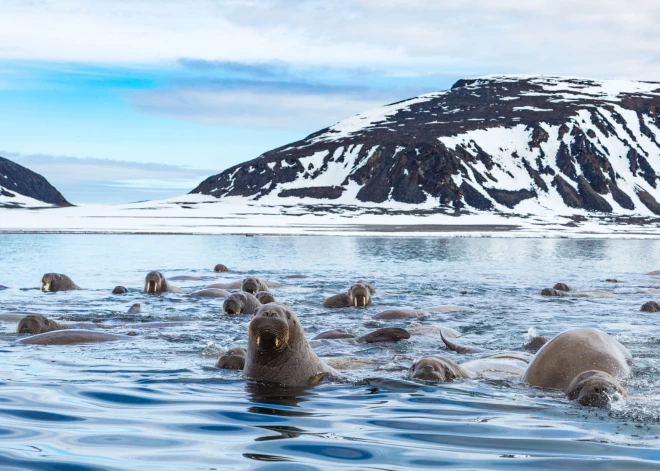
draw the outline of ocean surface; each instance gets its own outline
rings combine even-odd
[[[660,298],[660,279],[643,274],[660,268],[660,241],[644,240],[373,238],[310,236],[275,237],[130,235],[0,235],[0,286],[0,313],[37,312],[64,322],[98,322],[118,333],[136,332],[130,341],[68,346],[28,346],[17,343],[16,322],[0,322],[0,470],[42,470],[273,470],[534,469],[607,470],[660,469],[660,313],[639,312],[642,303]],[[438,353],[461,362],[484,354],[459,355],[445,350],[439,337],[416,335],[397,344],[360,344],[349,341],[312,341],[316,354],[341,369],[345,378],[300,392],[259,388],[244,381],[241,372],[216,369],[218,352],[246,344],[249,316],[222,315],[222,299],[186,298],[185,292],[218,281],[240,280],[250,274],[287,285],[273,290],[277,300],[289,304],[301,319],[309,338],[327,329],[344,328],[359,336],[382,326],[410,327],[415,324],[450,327],[463,333],[458,343],[495,351],[520,349],[532,332],[551,337],[570,327],[596,326],[617,337],[634,355],[634,377],[624,382],[631,395],[608,410],[592,410],[566,400],[560,392],[530,388],[511,376],[440,384],[408,381],[407,369],[419,355]],[[325,309],[321,305],[326,296],[343,292],[356,280],[372,281],[378,291],[367,309]],[[374,321],[370,316],[393,307],[425,307],[459,304],[469,311],[437,315],[422,321]],[[158,269],[167,277],[185,275],[209,277],[202,281],[174,282],[184,293],[153,296],[142,293],[144,275]],[[66,273],[84,290],[42,294],[38,288],[45,272]],[[543,298],[539,290],[563,281],[582,291],[597,292],[594,298]],[[134,325],[155,321],[173,323],[156,329]],[[125,285],[131,292],[119,296],[110,294],[115,285]],[[216,275],[211,269],[220,262],[233,271]],[[143,304],[141,314],[125,313],[136,302]]]

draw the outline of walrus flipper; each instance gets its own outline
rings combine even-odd
[[[441,330],[441,338],[448,349],[460,354],[478,353],[483,351],[482,349],[471,347],[467,347],[461,346],[446,339],[444,335]]]

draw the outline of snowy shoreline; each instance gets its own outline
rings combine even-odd
[[[179,234],[202,235],[313,235],[407,237],[574,238],[625,238],[629,239],[660,238],[660,229],[656,220],[646,220],[648,224],[626,224],[619,222],[609,222],[600,216],[582,217],[577,221],[573,215],[560,215],[555,212],[522,216],[476,212],[459,216],[440,213],[421,213],[400,206],[370,205],[345,207],[329,205],[310,206],[307,201],[296,204],[278,205],[228,198],[222,200],[200,195],[188,195],[171,199],[110,206],[90,205],[62,208],[0,208],[0,234],[40,233],[45,234]]]

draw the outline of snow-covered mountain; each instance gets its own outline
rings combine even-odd
[[[274,150],[208,178],[192,191],[226,200],[249,200],[265,204],[322,206],[335,205],[457,214],[485,211],[503,214],[537,214],[637,216],[660,215],[660,190],[658,186],[660,163],[660,83],[533,76],[492,76],[459,81],[449,90],[417,97],[359,114],[289,145]]]
[[[72,206],[45,178],[38,174],[7,159],[0,157],[0,207],[31,207]]]

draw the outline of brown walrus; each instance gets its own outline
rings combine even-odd
[[[148,294],[159,294],[165,292],[181,292],[180,288],[177,287],[168,283],[164,276],[160,272],[156,271],[150,271],[145,278],[144,292]]]
[[[248,332],[248,348],[244,371],[244,375],[248,380],[266,381],[289,387],[301,387],[315,385],[328,375],[337,375],[336,371],[318,358],[307,341],[303,328],[295,313],[287,306],[274,303],[261,306],[250,322]]]
[[[241,287],[241,291],[243,291],[254,295],[259,292],[270,292],[270,289],[265,281],[257,277],[246,277],[242,282]]]
[[[311,340],[333,340],[354,339],[358,342],[370,343],[391,342],[397,342],[403,339],[410,339],[410,334],[407,330],[400,328],[382,328],[364,335],[357,338],[353,335],[343,329],[337,329],[320,333]]]
[[[660,303],[659,303],[655,301],[650,301],[645,303],[641,306],[640,311],[647,312],[656,312],[660,311]]]
[[[39,334],[52,331],[68,329],[73,328],[68,325],[59,323],[39,314],[31,314],[22,318],[18,323],[16,331],[20,334]]]
[[[129,340],[131,336],[111,334],[106,332],[92,330],[74,329],[52,331],[31,336],[20,340],[18,343],[34,345],[66,345],[84,343],[106,342],[106,341]]]
[[[228,267],[223,264],[216,264],[214,268],[214,272],[225,272],[229,271]]]
[[[324,307],[333,308],[358,307],[366,307],[372,303],[372,299],[371,296],[376,292],[371,284],[363,282],[357,282],[352,285],[346,294],[342,294],[334,295],[326,299],[323,304]]]
[[[597,393],[602,396],[600,401],[609,401],[608,393],[613,388],[618,390],[620,385],[609,380],[609,375],[617,380],[630,376],[631,372],[632,357],[629,351],[615,339],[604,332],[591,328],[579,328],[565,331],[554,338],[541,348],[534,358],[521,380],[533,386],[558,389],[568,392],[571,384],[580,374],[593,370],[601,371],[608,375],[592,375],[589,381],[590,397]],[[593,402],[599,402],[593,398],[589,400]]]
[[[271,292],[262,291],[255,293],[255,296],[259,301],[262,304],[275,303],[276,301],[274,297]]]
[[[112,290],[112,294],[124,294],[128,292],[127,288],[126,288],[123,286],[117,286]]]
[[[43,275],[41,282],[41,290],[45,292],[53,292],[73,290],[80,290],[81,288],[74,283],[67,275],[61,274],[52,273],[48,273]]]
[[[616,378],[609,374],[599,370],[588,370],[576,376],[566,390],[567,396],[570,400],[575,400],[582,405],[594,407],[607,407],[615,396],[627,397],[628,393]]]
[[[414,362],[408,371],[411,378],[441,382],[456,379],[477,378],[489,373],[502,373],[508,375],[519,375],[523,373],[529,361],[529,355],[520,353],[504,352],[485,358],[473,360],[458,364],[449,359],[434,355],[422,357]]]
[[[219,358],[216,365],[219,368],[224,369],[243,370],[244,368],[247,352],[246,348],[233,348],[222,354]]]
[[[352,339],[357,338],[344,329],[333,329],[335,330],[325,331],[316,335],[312,340],[325,340],[346,339]]]
[[[573,291],[573,290],[568,284],[564,283],[556,283],[553,287],[554,290],[562,291],[566,292]]]
[[[254,314],[262,305],[255,296],[247,292],[238,292],[230,295],[223,303],[223,313],[230,314]]]

